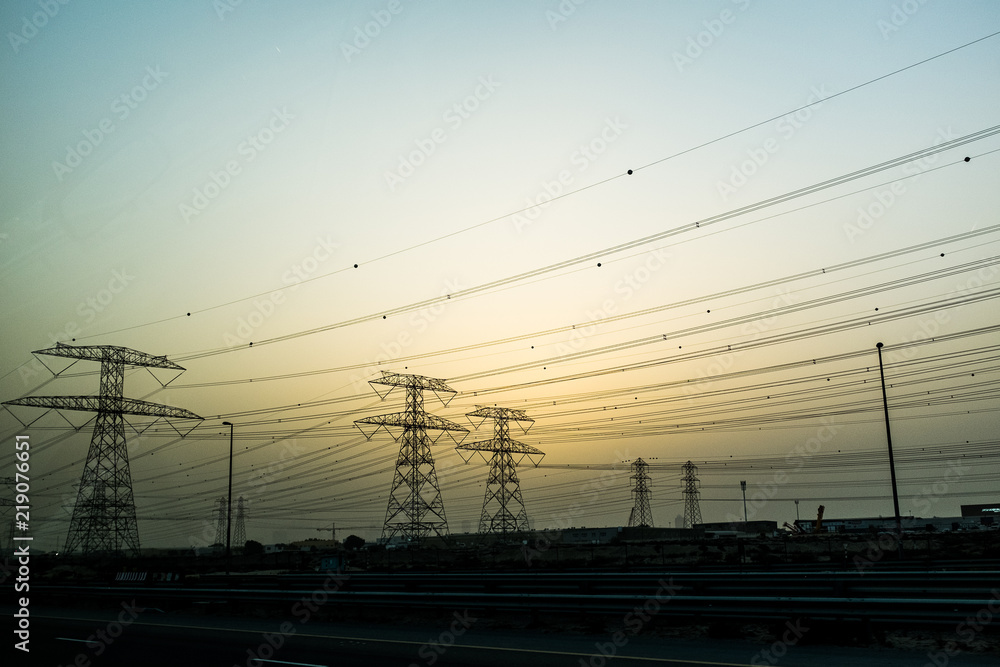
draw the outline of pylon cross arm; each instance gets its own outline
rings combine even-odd
[[[82,359],[101,362],[106,360],[121,361],[124,365],[169,369],[183,371],[184,368],[169,360],[164,356],[155,356],[129,348],[105,345],[83,346],[75,346],[57,343],[54,347],[36,351],[32,353],[78,359]]]
[[[391,426],[403,428],[421,428],[427,430],[434,430],[468,432],[467,428],[449,420],[425,413],[400,412],[364,418],[355,420],[355,424],[371,424],[381,426]]]
[[[96,412],[103,411],[123,414],[149,416],[167,417],[202,420],[203,418],[185,409],[168,406],[135,399],[108,397],[103,398],[95,396],[45,396],[43,397],[25,397],[4,402],[4,405],[16,405],[45,408]]]

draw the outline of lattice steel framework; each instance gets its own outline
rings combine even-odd
[[[446,432],[454,440],[453,432],[467,434],[468,430],[456,423],[429,414],[424,411],[423,391],[432,391],[445,407],[456,392],[440,379],[382,371],[382,378],[368,382],[383,400],[395,388],[400,387],[406,390],[405,408],[403,412],[364,418],[354,422],[368,440],[383,428],[400,444],[382,532],[383,539],[389,540],[398,537],[416,542],[432,533],[444,536],[448,531],[445,510],[431,450],[431,446]],[[441,431],[433,439],[427,434],[429,430]],[[361,425],[374,425],[376,429],[366,432]],[[402,432],[396,437],[391,429],[398,429]],[[389,387],[386,391],[380,391],[377,385]]]
[[[700,482],[697,476],[697,467],[690,460],[682,466],[683,475],[682,480],[684,484],[684,528],[692,528],[695,524],[703,523],[699,502],[700,493],[697,488]]]
[[[217,506],[214,511],[217,517],[216,526],[216,535],[214,545],[225,546],[227,533],[227,501],[226,497],[219,497],[217,501]]]
[[[92,437],[82,476],[65,546],[65,552],[79,551],[85,554],[119,554],[138,555],[140,550],[135,507],[125,435],[126,415],[152,416],[158,419],[169,418],[201,420],[200,416],[183,409],[123,397],[124,371],[127,366],[176,370],[182,372],[183,368],[161,356],[157,357],[128,348],[104,345],[90,346],[74,346],[57,343],[55,347],[32,352],[36,355],[45,355],[100,362],[100,394],[96,396],[70,396],[26,397],[9,401],[4,404],[47,408],[61,410],[93,411],[97,413]]]
[[[456,448],[467,464],[477,451],[490,466],[479,528],[480,533],[503,534],[529,530],[528,520],[515,467],[527,456],[536,467],[545,455],[539,449],[510,438],[509,423],[514,420],[526,434],[534,420],[520,410],[500,407],[481,407],[466,416],[477,428],[487,419],[494,420],[494,435],[491,439],[460,445]],[[480,418],[478,424],[473,420],[474,416]],[[486,455],[487,451],[491,453],[490,459]]]
[[[241,550],[244,548],[246,541],[245,520],[247,516],[245,509],[245,504],[244,497],[239,496],[237,506],[235,528],[235,535],[233,539],[233,544]]]
[[[647,473],[648,464],[639,457],[631,465],[632,476],[630,478],[634,483],[632,491],[634,503],[628,522],[628,527],[653,527],[653,522],[650,504],[651,495],[649,477]]]

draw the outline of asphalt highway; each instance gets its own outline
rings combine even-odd
[[[307,622],[290,616],[263,619],[185,614],[166,614],[154,609],[129,609],[127,603],[114,611],[51,608],[31,610],[30,655],[16,650],[13,664],[92,667],[109,665],[138,666],[177,665],[239,667],[278,667],[285,664],[302,667],[432,667],[547,667],[718,666],[781,665],[789,667],[909,667],[920,667],[930,661],[926,650],[910,651],[838,647],[801,642],[810,629],[789,627],[777,641],[716,640],[614,635],[613,628],[598,634],[563,633],[502,629],[462,612],[426,620],[388,623],[329,623],[314,619]],[[959,654],[948,657],[948,667],[983,667],[996,664],[996,655]]]

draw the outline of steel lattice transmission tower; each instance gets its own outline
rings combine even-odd
[[[246,542],[245,519],[246,517],[244,499],[241,495],[238,499],[235,528],[235,535],[233,539],[233,544],[238,548],[242,550]]]
[[[487,419],[494,420],[494,435],[491,439],[460,445],[456,448],[467,464],[477,451],[490,466],[479,529],[480,533],[506,534],[510,532],[529,531],[528,521],[515,467],[527,456],[536,467],[545,455],[539,449],[510,438],[509,423],[514,420],[526,434],[534,420],[520,410],[498,407],[481,407],[466,416],[477,428]],[[480,418],[478,423],[472,421],[473,416]],[[487,459],[486,452],[492,452],[491,456]]]
[[[216,535],[214,544],[225,547],[227,532],[227,501],[226,497],[219,497],[217,501],[217,506],[213,513],[217,515],[216,528]]]
[[[448,531],[443,501],[430,446],[446,433],[454,439],[453,432],[468,433],[467,429],[451,421],[424,412],[423,391],[430,390],[446,406],[456,392],[440,379],[382,371],[382,378],[368,382],[383,400],[397,386],[406,390],[405,411],[355,420],[355,424],[368,440],[383,427],[400,445],[382,533],[383,539],[388,540],[399,536],[415,542],[431,534],[445,535]],[[429,430],[441,431],[433,439],[427,434]],[[368,434],[361,425],[376,425]],[[394,436],[392,429],[401,429],[400,436]],[[378,385],[390,388],[379,392]]]
[[[157,420],[170,418],[199,420],[203,418],[183,409],[123,397],[124,371],[127,366],[174,370],[183,373],[183,368],[161,356],[157,357],[128,348],[104,345],[90,346],[74,346],[57,343],[55,347],[32,352],[36,355],[48,355],[73,359],[93,361],[101,362],[99,396],[62,396],[28,397],[7,401],[4,405],[41,407],[59,410],[93,411],[97,413],[92,437],[82,476],[65,546],[65,552],[79,551],[85,554],[139,554],[139,541],[135,507],[125,435],[126,415],[151,416]]]
[[[648,464],[639,457],[631,465],[632,476],[630,478],[634,483],[632,494],[635,502],[629,517],[628,527],[636,527],[653,528],[653,522],[650,504],[650,487],[648,472]]]
[[[684,487],[683,493],[685,502],[684,507],[684,528],[691,528],[695,525],[703,522],[699,502],[700,493],[698,489],[699,480],[697,476],[697,467],[690,460],[682,466]]]

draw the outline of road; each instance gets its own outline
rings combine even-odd
[[[550,633],[491,628],[488,623],[456,612],[451,618],[391,624],[336,624],[290,617],[263,619],[167,614],[152,609],[128,611],[127,606],[114,612],[52,608],[31,610],[31,656],[15,651],[15,665],[144,666],[166,665],[276,667],[283,665],[313,666],[414,667],[562,667],[700,666],[739,666],[777,664],[789,667],[919,667],[929,661],[926,652],[834,647],[793,642],[783,646],[739,640],[674,639],[644,636],[628,637],[621,646],[615,646],[613,633],[597,634]],[[948,667],[983,667],[996,664],[996,657],[961,654],[949,658]],[[601,655],[614,652],[614,660]]]

